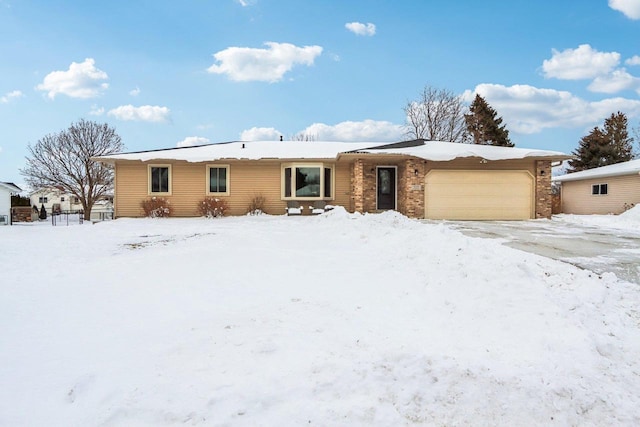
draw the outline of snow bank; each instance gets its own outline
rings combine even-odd
[[[408,425],[640,425],[640,314],[639,286],[508,248],[489,240],[468,238],[442,224],[425,224],[394,213],[354,215],[338,208],[317,217],[262,216],[218,219],[121,219],[107,223],[73,227],[23,226],[1,227],[3,284],[0,302],[0,425]]]
[[[554,220],[570,223],[595,227],[622,230],[631,234],[640,234],[640,204],[618,215],[584,215],[562,214],[554,216]]]

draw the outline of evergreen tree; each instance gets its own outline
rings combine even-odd
[[[596,127],[587,135],[581,138],[578,148],[571,153],[577,157],[569,161],[569,173],[595,168],[618,163],[628,161],[633,159],[633,138],[629,137],[627,126],[627,119],[624,113],[619,112],[606,119],[603,128]]]
[[[42,205],[40,210],[39,219],[44,220],[48,219],[47,218],[47,214],[46,209],[42,203]]]
[[[497,116],[497,112],[488,104],[484,98],[477,94],[469,109],[470,113],[465,115],[465,120],[468,131],[472,137],[475,144],[513,147],[514,145],[509,138],[509,132],[506,128],[506,125],[502,124],[503,119]]]

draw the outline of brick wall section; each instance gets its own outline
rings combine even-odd
[[[376,190],[377,186],[376,169],[376,164],[364,162],[363,167],[363,176],[364,174],[363,183],[363,196],[364,200],[363,207],[363,212],[376,212],[376,203],[377,197]]]
[[[426,161],[419,159],[407,159],[398,166],[398,211],[411,218],[424,218],[425,197],[424,187],[426,168]]]
[[[364,170],[365,164],[362,159],[357,159],[351,166],[351,194],[353,211],[363,213],[365,212],[364,203]]]
[[[552,212],[551,171],[551,161],[545,160],[536,161],[536,187],[535,202],[536,200],[535,209],[536,213],[535,215],[536,219],[543,218],[551,218]]]

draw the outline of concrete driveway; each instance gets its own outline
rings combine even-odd
[[[446,224],[468,236],[498,239],[508,246],[528,252],[570,263],[576,266],[599,273],[610,272],[614,273],[621,279],[640,284],[640,230],[636,233],[631,233],[627,230],[607,229],[599,227],[574,224],[553,220],[534,220],[530,221],[447,221]]]

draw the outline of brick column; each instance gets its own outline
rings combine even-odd
[[[545,160],[536,161],[536,177],[535,200],[536,218],[551,218],[552,212],[551,170],[551,161]]]
[[[351,191],[352,205],[355,212],[364,213],[364,163],[362,159],[357,159],[351,166]]]

